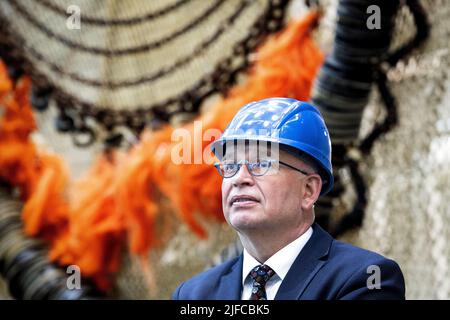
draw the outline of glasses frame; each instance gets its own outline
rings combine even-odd
[[[231,178],[235,176],[239,171],[244,163],[247,167],[247,169],[249,173],[253,176],[262,176],[266,175],[273,163],[277,162],[289,168],[299,172],[305,175],[309,175],[311,174],[305,171],[294,167],[284,162],[278,160],[274,160],[273,159],[269,160],[263,160],[263,161],[267,161],[269,164],[268,168],[266,172],[262,174],[254,174],[250,168],[249,167],[250,164],[254,164],[258,162],[250,162],[247,160],[242,160],[234,164],[238,165],[237,169],[233,175],[227,176],[223,175],[221,171],[220,166],[223,162],[218,162],[214,163],[214,165],[219,173],[223,178]]]

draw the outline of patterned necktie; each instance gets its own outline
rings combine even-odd
[[[269,266],[265,265],[259,265],[252,269],[250,275],[253,280],[253,286],[251,295],[250,300],[267,300],[266,289],[265,291],[265,286],[267,282],[275,273]]]

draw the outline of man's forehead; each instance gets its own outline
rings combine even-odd
[[[226,145],[224,158],[266,158],[268,157],[278,159],[279,155],[279,148],[278,144],[269,143],[264,141],[247,141],[230,143]]]

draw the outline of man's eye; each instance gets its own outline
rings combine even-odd
[[[268,168],[269,164],[267,161],[258,161],[260,162],[251,163],[250,166],[252,170],[259,170],[257,171],[263,170]]]
[[[270,162],[268,161],[262,161],[261,163],[260,161],[260,165],[262,168],[266,168],[270,166]]]
[[[235,170],[236,166],[236,164],[234,163],[227,163],[229,164],[225,164],[224,163],[223,168],[225,171],[230,171]]]
[[[269,166],[269,162],[267,161],[259,161],[261,162],[257,162],[253,164],[254,168],[263,169],[267,168]]]

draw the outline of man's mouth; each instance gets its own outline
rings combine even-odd
[[[237,206],[241,207],[254,205],[254,204],[259,202],[255,197],[248,195],[238,195],[232,197],[230,202],[231,206]]]

